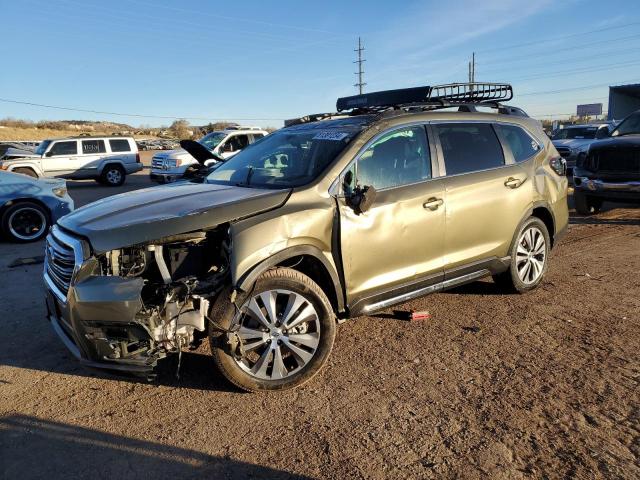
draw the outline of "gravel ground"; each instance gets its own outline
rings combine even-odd
[[[183,356],[182,379],[175,380],[175,361],[166,362],[156,383],[110,377],[83,369],[67,352],[46,323],[40,265],[7,268],[13,259],[39,253],[42,245],[0,245],[0,326],[0,472],[4,478],[272,478],[640,478],[640,276],[640,210],[618,208],[588,219],[574,217],[567,237],[552,254],[551,267],[542,287],[526,295],[501,295],[489,279],[409,303],[403,307],[430,310],[432,319],[418,322],[398,321],[388,314],[358,318],[339,327],[336,345],[327,367],[302,389],[276,394],[241,394],[215,372],[206,345]],[[82,187],[72,188],[72,195],[84,195]]]

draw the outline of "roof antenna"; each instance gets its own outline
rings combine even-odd
[[[364,47],[361,41],[361,37],[358,37],[358,48],[353,50],[357,53],[357,60],[352,63],[358,64],[358,71],[354,74],[358,76],[358,82],[353,85],[359,89],[359,94],[363,94],[364,90],[363,87],[367,84],[363,82],[364,71],[363,68],[363,64],[366,60],[362,56],[362,52],[364,51]]]

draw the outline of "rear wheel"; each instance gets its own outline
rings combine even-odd
[[[21,202],[13,205],[6,210],[2,217],[2,227],[3,231],[11,240],[23,243],[37,241],[44,237],[47,233],[50,224],[49,215],[45,208],[38,204],[31,202]]]
[[[221,294],[211,310],[210,317],[217,325],[210,325],[210,339],[213,358],[219,369],[228,380],[239,388],[249,391],[270,390],[282,390],[296,387],[310,380],[326,362],[333,345],[336,329],[336,324],[330,302],[318,285],[305,275],[289,268],[277,268],[268,271],[259,277],[250,293],[237,296],[236,303],[239,308],[230,303],[228,295]],[[229,330],[234,333],[225,333],[215,326]]]
[[[530,217],[519,230],[511,250],[510,268],[506,271],[493,277],[496,284],[506,290],[521,293],[534,289],[540,284],[548,268],[548,259],[551,243],[549,234],[545,224],[538,217]]]
[[[17,173],[26,175],[33,178],[38,178],[38,176],[33,169],[29,168],[23,168],[17,168],[12,171],[15,173]]]
[[[101,183],[110,186],[120,186],[124,183],[126,174],[123,168],[119,165],[114,164],[112,165],[107,165],[103,170],[101,177]]]
[[[602,206],[603,201],[601,199],[592,197],[585,194],[581,192],[574,192],[573,196],[576,212],[582,215],[589,215],[594,214],[599,212]]]

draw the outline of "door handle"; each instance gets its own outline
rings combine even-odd
[[[509,188],[514,189],[519,187],[523,184],[525,180],[520,179],[513,177],[509,177],[504,183],[505,186]]]
[[[443,199],[434,197],[430,197],[423,205],[423,208],[433,211],[437,210],[444,203]]]

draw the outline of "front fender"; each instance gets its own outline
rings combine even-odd
[[[39,177],[45,177],[44,173],[40,167],[40,162],[32,160],[17,160],[15,161],[3,161],[3,164],[7,166],[7,171],[13,172],[18,168],[29,168],[33,170]]]

